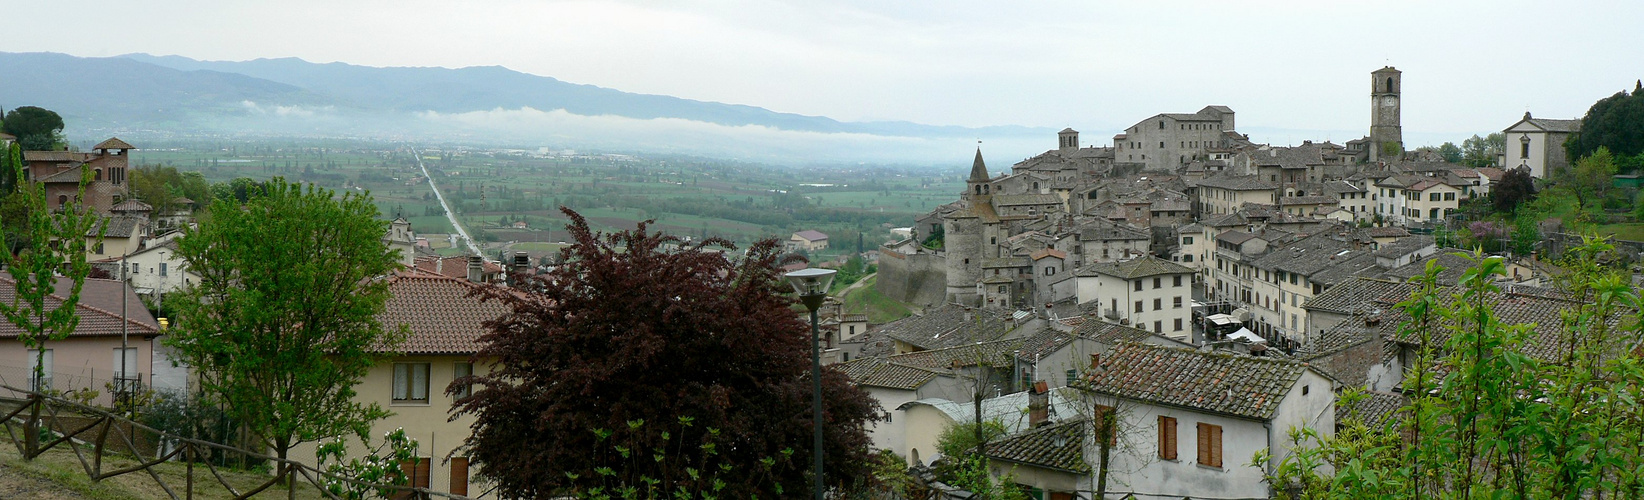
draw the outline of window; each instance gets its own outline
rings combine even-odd
[[[1153,278],[1153,289],[1157,289],[1161,288],[1162,278],[1158,277],[1154,277],[1156,278]]]
[[[1174,417],[1158,416],[1159,459],[1168,460],[1177,460],[1177,421]]]
[[[1444,193],[1444,201],[1454,201],[1456,198],[1456,193],[1450,192],[1446,192],[1448,193]]]
[[[1177,275],[1173,277],[1173,287],[1182,287],[1182,275]]]
[[[1190,263],[1194,262],[1193,257],[1193,255],[1189,254],[1183,256],[1183,261],[1189,263]]]
[[[1162,309],[1162,298],[1155,298],[1153,302],[1153,310],[1157,311]]]
[[[168,275],[167,263],[159,263],[159,269],[158,274],[163,277]]]
[[[1134,291],[1138,291],[1138,292],[1143,290],[1143,281],[1141,280],[1136,280],[1134,284]]]
[[[1162,326],[1162,321],[1155,321],[1153,324],[1155,334],[1156,333],[1163,333]]]
[[[998,293],[1007,293],[1007,289],[1008,285],[1000,285],[998,288]],[[854,330],[854,326],[853,325],[852,330]]]
[[[1192,236],[1184,236],[1182,239],[1182,243],[1186,245],[1190,245],[1194,243],[1194,240]]]
[[[94,248],[93,253],[100,254],[104,253],[104,243],[98,242]]]
[[[1143,301],[1137,300],[1134,304],[1134,312],[1139,313],[1143,312]]]
[[[454,363],[453,380],[456,380],[473,375],[473,368],[471,363],[465,362]],[[454,397],[458,399],[469,397],[472,393],[472,384],[464,384],[458,387]],[[852,326],[853,331],[855,326]]]
[[[1074,384],[1077,380],[1077,369],[1068,369],[1065,373],[1066,380],[1066,384],[1070,386]]]
[[[1440,201],[1441,197],[1440,193],[1429,193],[1429,201]]]
[[[117,392],[126,393],[133,392],[141,381],[140,371],[138,363],[138,351],[136,347],[121,348],[115,347],[112,352],[112,371]]]
[[[1117,310],[1117,304],[1116,299],[1111,299],[1111,304],[1110,310],[1114,311],[1115,313]]]
[[[1200,465],[1218,468],[1222,467],[1222,430],[1221,426],[1209,424],[1201,422],[1197,424],[1198,453],[1197,460]]]
[[[140,270],[140,266],[136,263],[132,263],[130,267],[130,274],[139,274]]]
[[[1525,159],[1529,158],[1530,145],[1528,141],[1521,142],[1521,158]]]
[[[1179,332],[1183,330],[1183,319],[1179,318],[1174,318],[1174,331]]]
[[[28,349],[27,354],[30,387],[36,391],[43,391],[51,388],[53,373],[53,349],[45,349],[42,357],[38,349]],[[43,377],[37,380],[35,376],[37,367],[43,372]]]
[[[1183,307],[1183,297],[1179,296],[1173,298],[1173,309],[1179,309]]]
[[[429,363],[394,363],[394,379],[392,402],[413,402],[426,403],[428,399],[429,375]]]

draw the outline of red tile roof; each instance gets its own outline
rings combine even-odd
[[[132,289],[118,280],[88,278],[83,285],[80,300],[75,306],[80,320],[71,337],[122,335],[121,296],[123,292],[127,301],[124,330],[131,336],[156,335],[159,331],[158,323],[148,311]],[[59,277],[56,284],[57,292],[46,299],[47,310],[60,306],[72,283],[65,278]],[[0,301],[11,303],[15,298],[15,281],[8,275],[0,275]],[[8,321],[0,321],[0,338],[15,338],[23,331]]]
[[[407,354],[474,354],[481,346],[478,338],[488,331],[483,322],[501,317],[511,311],[508,306],[496,301],[483,301],[468,294],[477,286],[490,286],[475,284],[461,279],[416,272],[399,274],[392,278],[389,287],[391,294],[379,319],[386,329],[406,325],[410,330],[410,336],[396,351]]]

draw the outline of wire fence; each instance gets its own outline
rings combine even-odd
[[[34,460],[49,450],[68,450],[90,479],[97,481],[138,472],[149,477],[166,496],[175,500],[191,499],[208,490],[239,499],[275,493],[282,487],[287,498],[297,498],[301,489],[307,498],[317,494],[322,498],[341,500],[348,490],[372,491],[381,496],[398,499],[432,499],[471,500],[467,496],[408,486],[374,483],[334,474],[294,460],[279,458],[231,446],[158,430],[101,408],[55,395],[55,388],[67,382],[54,372],[50,377],[51,394],[8,383],[0,384],[0,426],[4,426],[4,439],[9,439],[24,460]],[[231,474],[231,469],[265,471],[259,475]],[[21,379],[26,383],[35,380],[25,374]],[[19,378],[13,374],[6,374],[8,381]],[[95,380],[87,375],[85,385]],[[179,462],[184,471],[174,471]]]

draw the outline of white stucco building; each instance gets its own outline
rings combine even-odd
[[[1078,272],[1077,296],[1080,304],[1096,302],[1099,317],[1179,340],[1191,341],[1191,286],[1194,270],[1180,264],[1150,256],[1125,261],[1098,263],[1087,266]]]

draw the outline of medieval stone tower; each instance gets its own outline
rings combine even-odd
[[[974,306],[979,305],[976,284],[982,273],[984,224],[998,222],[991,205],[991,186],[988,173],[981,154],[978,148],[965,190],[960,196],[964,208],[952,211],[944,219],[944,245],[946,276],[946,302],[954,302]]]
[[[1372,72],[1372,106],[1369,159],[1375,161],[1382,159],[1384,148],[1392,148],[1388,144],[1395,144],[1402,153],[1402,135],[1400,121],[1400,111],[1401,71],[1389,66]]]

